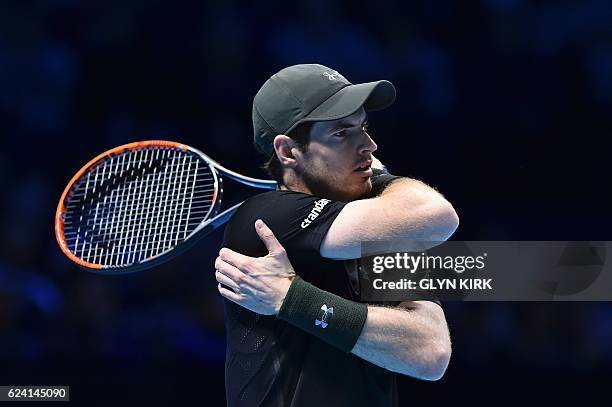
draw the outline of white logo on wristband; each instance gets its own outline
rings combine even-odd
[[[328,308],[326,304],[323,304],[321,308],[322,313],[321,314],[320,319],[315,319],[314,324],[315,322],[315,326],[320,326],[324,329],[329,325],[326,321],[328,317],[328,315],[332,315],[333,313],[333,307]]]

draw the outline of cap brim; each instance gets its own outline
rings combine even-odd
[[[319,121],[334,120],[346,117],[356,112],[362,105],[366,111],[373,111],[385,109],[393,103],[396,96],[396,92],[395,88],[391,82],[384,80],[379,81],[350,85],[343,88],[329,98],[306,116],[299,122],[312,121]]]

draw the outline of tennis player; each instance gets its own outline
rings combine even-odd
[[[451,345],[444,313],[438,302],[416,301],[379,305],[360,302],[356,269],[362,241],[390,241],[396,239],[443,241],[449,238],[458,226],[458,218],[451,204],[433,189],[416,180],[386,174],[373,154],[378,147],[368,133],[368,113],[391,106],[395,98],[395,87],[388,81],[352,84],[338,72],[322,65],[306,64],[285,68],[268,79],[255,96],[253,107],[254,142],[257,149],[269,158],[266,167],[281,189],[254,196],[243,204],[226,227],[224,245],[215,263],[217,281],[226,306],[227,351],[226,358],[226,393],[228,406],[397,406],[396,373],[426,380],[437,380],[443,375],[450,359]]]

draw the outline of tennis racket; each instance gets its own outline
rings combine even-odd
[[[223,192],[221,174],[248,186],[266,189],[276,189],[277,182],[243,176],[222,166],[197,149],[176,142],[151,140],[126,144],[104,152],[90,161],[73,176],[61,196],[55,216],[55,234],[61,250],[71,260],[86,270],[106,274],[120,274],[148,269],[172,258],[189,248],[200,239],[225,223],[242,203],[237,204],[219,213]]]

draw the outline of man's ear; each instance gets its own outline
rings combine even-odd
[[[273,143],[274,149],[278,158],[282,165],[292,168],[297,165],[296,158],[292,150],[296,145],[295,141],[288,136],[281,134],[274,137]]]

